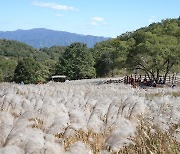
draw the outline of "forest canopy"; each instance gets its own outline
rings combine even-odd
[[[89,48],[84,44],[76,42],[68,46],[55,46],[47,48],[36,49],[26,44],[10,40],[0,39],[0,82],[9,82],[13,81],[20,82],[21,79],[17,70],[21,70],[20,66],[24,67],[24,63],[34,63],[34,65],[29,65],[24,69],[32,70],[36,70],[36,72],[41,72],[37,76],[31,72],[28,76],[36,76],[35,78],[28,77],[34,81],[28,80],[28,83],[37,83],[38,81],[46,82],[49,77],[56,74],[63,75],[67,75],[69,79],[77,79],[101,77],[113,76],[121,74],[123,72],[128,73],[132,73],[134,69],[138,69],[154,80],[162,76],[166,77],[169,73],[179,73],[180,71],[180,18],[176,19],[167,19],[157,23],[151,23],[148,27],[144,27],[132,32],[127,32],[121,35],[116,38],[101,42],[96,44],[94,48]],[[36,68],[30,68],[36,65]],[[23,76],[22,71],[21,74]]]

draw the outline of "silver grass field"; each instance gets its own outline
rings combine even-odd
[[[133,88],[129,85],[120,84],[101,84],[104,79],[97,79],[95,80],[87,80],[71,81],[63,83],[56,83],[50,82],[46,84],[36,85],[22,85],[11,83],[0,83],[0,154],[78,154],[87,154],[132,153],[152,154],[161,153],[180,153],[180,87],[170,88],[151,88],[147,89]]]

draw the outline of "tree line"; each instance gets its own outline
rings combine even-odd
[[[62,75],[66,75],[71,80],[75,80],[80,79],[113,76],[124,73],[131,73],[138,70],[139,72],[144,73],[151,79],[156,81],[163,75],[165,79],[169,73],[176,72],[180,72],[180,18],[176,19],[166,19],[158,23],[154,23],[146,27],[141,28],[133,32],[128,32],[121,35],[116,38],[98,43],[92,48],[87,48],[86,44],[80,43],[72,43],[71,45],[62,47],[56,46],[49,48],[35,49],[25,44],[16,41],[4,40],[0,40],[0,81],[11,82],[11,81],[29,83],[47,82],[48,78],[55,74]]]

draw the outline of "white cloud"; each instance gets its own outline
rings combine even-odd
[[[98,22],[99,21],[103,21],[105,20],[101,17],[96,17],[92,18],[92,20]]]
[[[98,23],[97,22],[92,20],[90,23],[90,24],[94,26],[98,25]]]
[[[104,21],[105,20],[101,17],[93,17],[91,20],[90,24],[94,26],[101,24],[105,24]]]
[[[59,13],[58,14],[54,14],[56,15],[54,16],[61,17],[64,15]]]
[[[53,2],[52,3],[42,2],[35,1],[31,4],[35,6],[36,6],[49,8],[57,10],[73,11],[77,10],[77,9],[71,6],[63,5],[58,4]]]
[[[148,20],[149,23],[151,23],[155,22],[155,18],[157,18],[155,16],[151,16]]]

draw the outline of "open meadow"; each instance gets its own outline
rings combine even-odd
[[[70,81],[63,83],[50,83],[38,85],[23,85],[11,83],[0,83],[0,154],[22,154],[26,153],[31,154],[85,154],[132,153],[153,153],[180,153],[180,87],[168,88],[151,88],[147,89],[133,88],[129,85],[125,85],[121,83],[117,84],[103,84],[101,79],[89,80]]]

